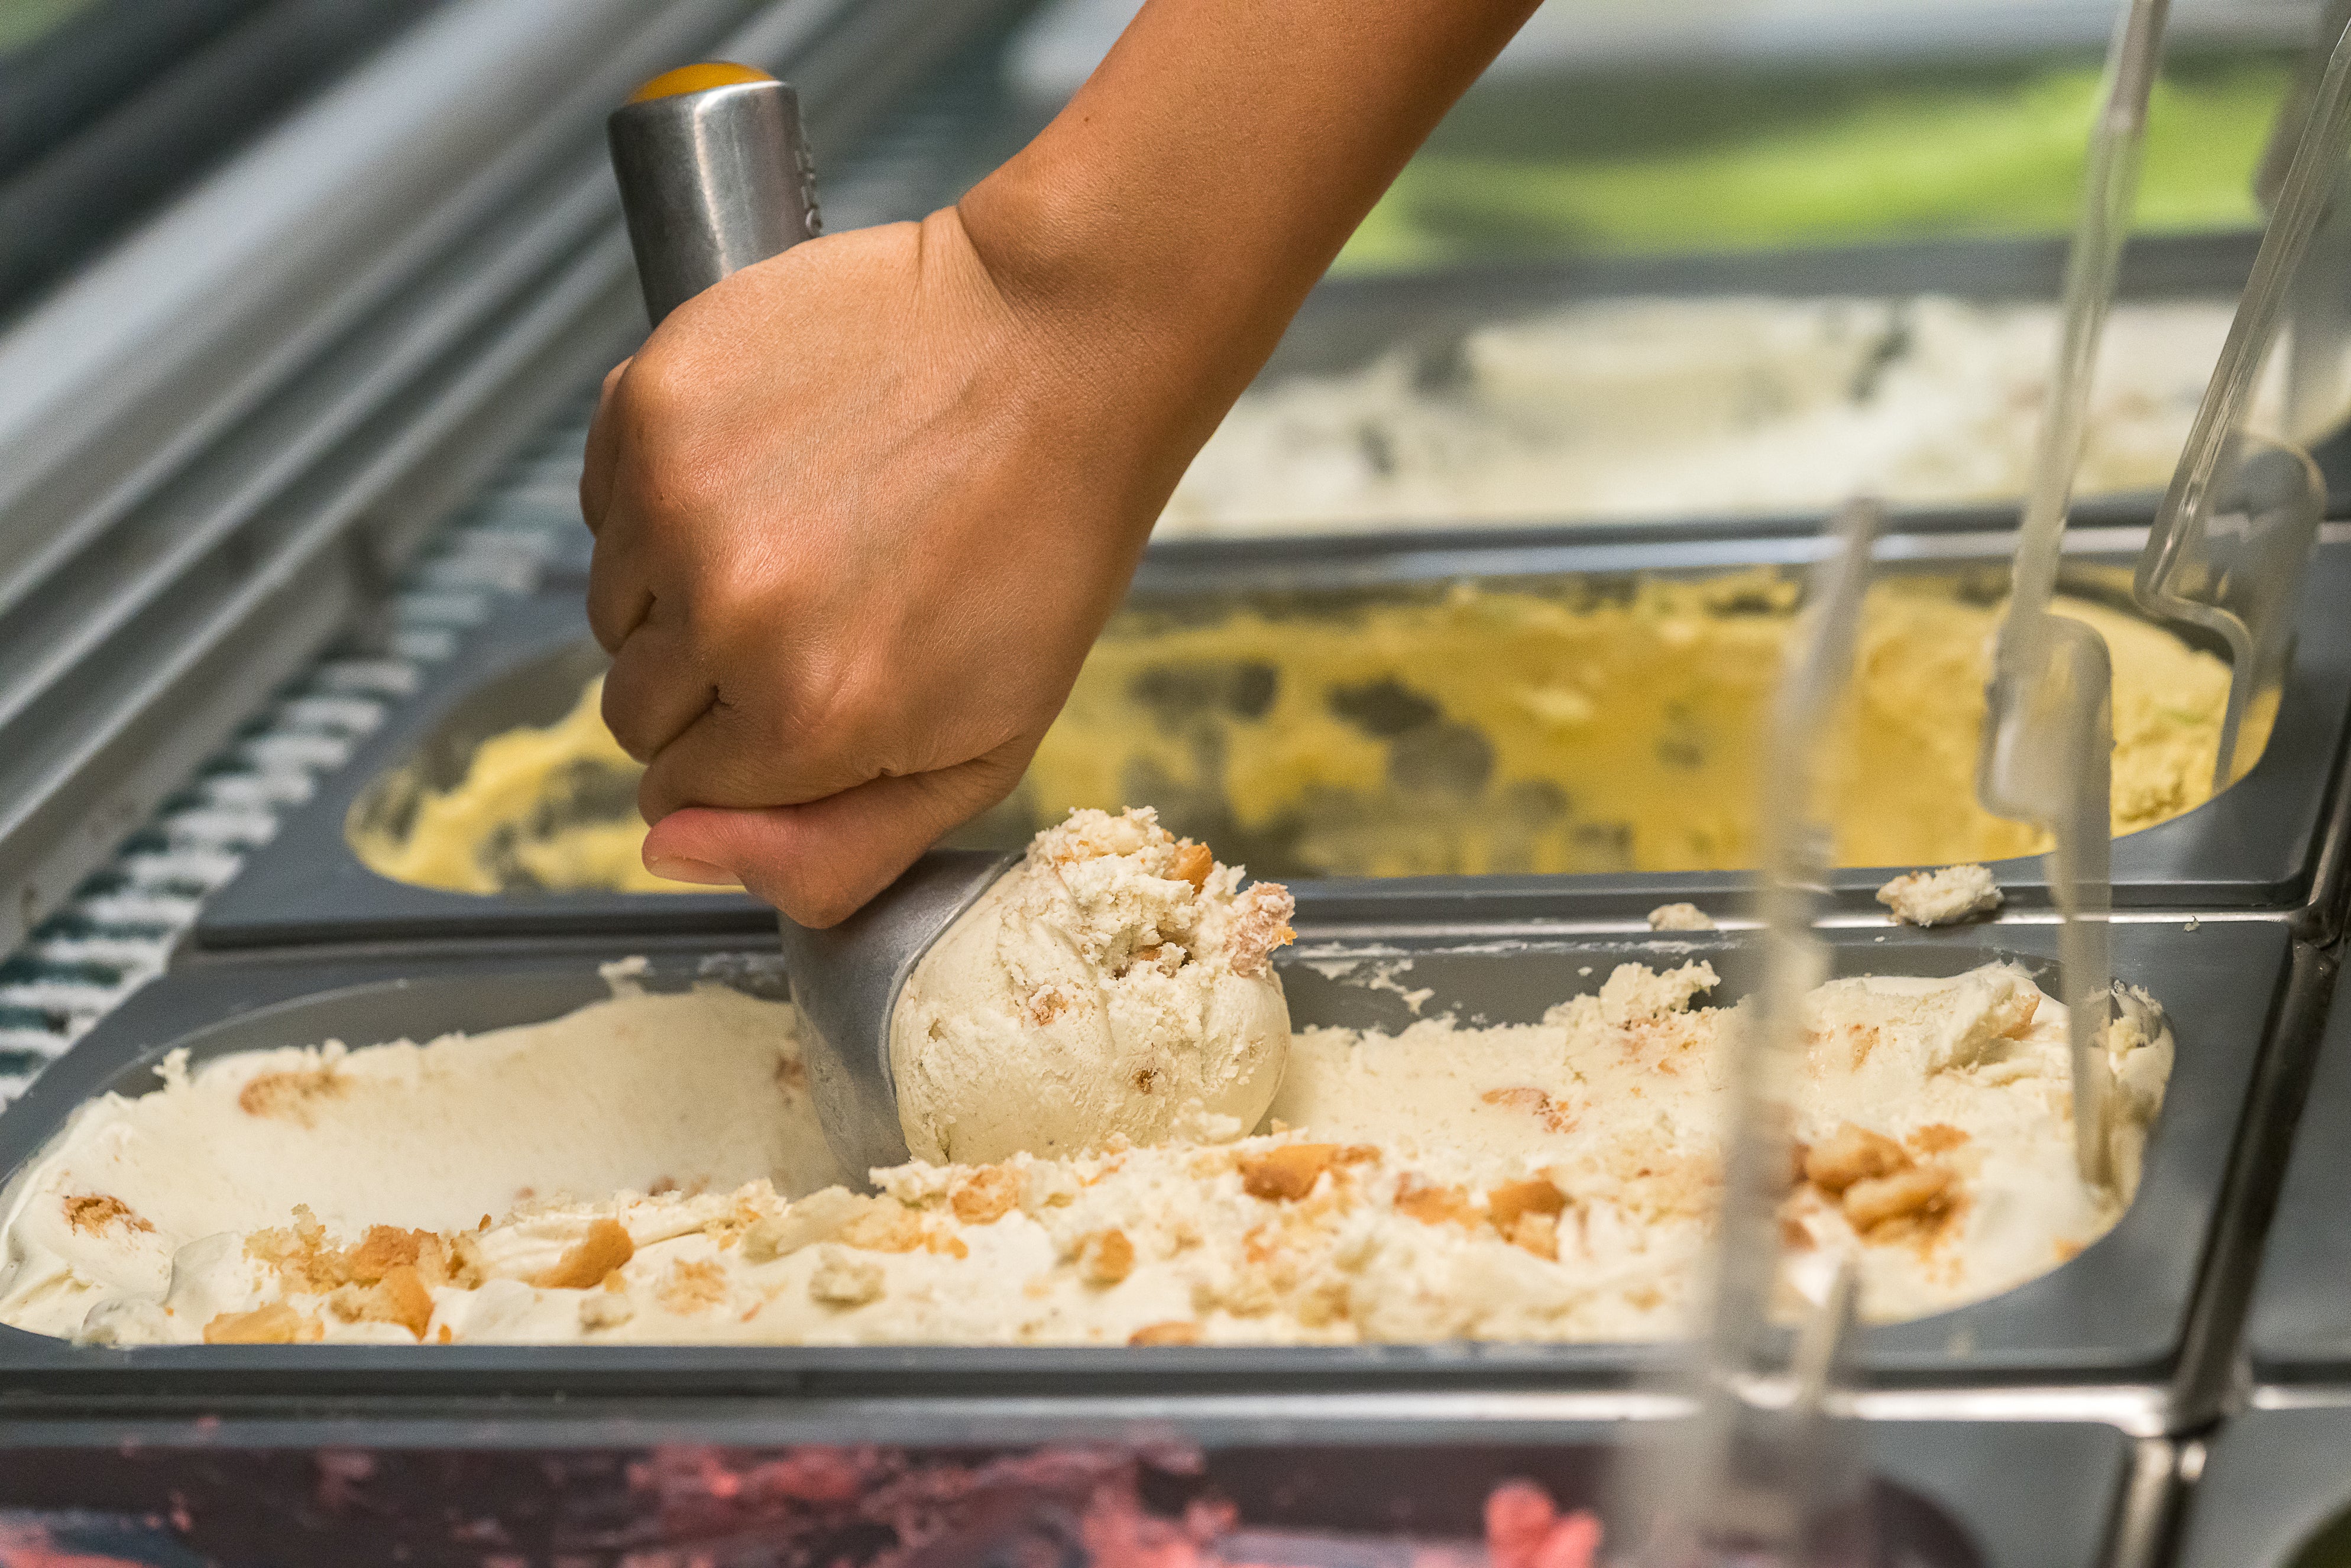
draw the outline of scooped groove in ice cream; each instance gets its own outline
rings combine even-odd
[[[543,1203],[634,1193],[726,1192],[753,1180],[795,1197],[838,1181],[805,1082],[792,1009],[715,985],[684,996],[639,994],[622,973],[616,997],[551,1021],[416,1043],[402,1041],[347,1051],[341,1043],[238,1052],[191,1066],[183,1051],[165,1059],[155,1092],[100,1097],[79,1108],[54,1145],[0,1192],[0,1322],[127,1339],[193,1339],[221,1312],[264,1300],[269,1236],[312,1227],[351,1238],[377,1235],[374,1250],[333,1281],[312,1275],[322,1294],[350,1287],[328,1312],[340,1338],[412,1340],[425,1311],[416,1237],[429,1236],[444,1260],[473,1232],[499,1256],[528,1264],[543,1222],[526,1218]],[[644,1237],[660,1229],[622,1204],[609,1207]],[[565,1240],[525,1273],[558,1265]]]
[[[1727,1044],[1742,1011],[1691,1005],[1715,977],[1698,962],[1661,973],[1629,964],[1534,1024],[1479,1029],[1431,1019],[1395,1033],[1303,1029],[1267,1122],[1238,1144],[1111,1145],[1089,1154],[883,1170],[875,1197],[834,1185],[797,1070],[793,1010],[712,989],[601,1003],[554,1022],[413,1047],[250,1052],[168,1072],[155,1093],[94,1102],[0,1196],[0,1323],[112,1343],[229,1342],[1153,1344],[1639,1339],[1674,1335],[1687,1320],[1719,1195],[1717,1121]],[[2106,1037],[2113,1185],[2085,1186],[2073,1159],[2064,1015],[2019,968],[1996,964],[1949,979],[1837,979],[1815,990],[1797,1127],[1802,1174],[1782,1213],[1800,1247],[1860,1244],[1865,1315],[1909,1319],[2001,1292],[2054,1269],[2102,1237],[2128,1206],[2171,1068],[2171,1035],[2143,994],[2127,997]]]
[[[1290,938],[1291,896],[1278,883],[1239,888],[1243,869],[1217,863],[1208,847],[1176,838],[1146,807],[1115,814],[1084,809],[1036,836],[1027,853],[951,925],[913,971],[893,1015],[890,1051],[903,1130],[914,1157],[935,1162],[991,1163],[1019,1152],[1057,1156],[1098,1149],[1110,1140],[1231,1142],[1258,1124],[1280,1083],[1290,1043],[1290,1016],[1269,954]]]

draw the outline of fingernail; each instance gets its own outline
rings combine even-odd
[[[720,866],[702,861],[684,857],[647,856],[644,862],[648,871],[656,877],[677,882],[707,885],[738,885],[738,879],[735,873]]]

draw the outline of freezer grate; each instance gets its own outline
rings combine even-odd
[[[496,483],[446,528],[407,573],[376,631],[350,637],[274,697],[251,722],[18,949],[0,963],[0,1103],[18,1095],[39,1070],[162,967],[205,897],[235,874],[246,855],[273,836],[282,814],[298,804],[417,686],[427,669],[453,655],[465,630],[486,619],[503,597],[528,592],[580,530],[575,495],[587,413],[579,407],[513,460]]]

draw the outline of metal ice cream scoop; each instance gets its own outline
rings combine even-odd
[[[889,1052],[893,1011],[917,963],[956,920],[1020,857],[994,852],[932,851],[851,918],[830,929],[811,930],[783,917],[779,921],[790,995],[802,1018],[801,1048],[813,1100],[826,1139],[843,1172],[861,1178],[874,1167],[899,1165],[909,1159]]]
[[[679,304],[733,272],[779,253],[820,232],[819,209],[795,93],[762,71],[736,65],[696,65],[649,80],[609,120],[611,150],[650,319],[656,325]],[[791,998],[803,1018],[803,1058],[824,1134],[844,1173],[856,1176],[908,1159],[888,1054],[895,1004],[916,963],[960,914],[1019,857],[991,852],[931,852],[852,918],[827,931],[780,921]]]
[[[656,326],[678,305],[740,268],[760,262],[821,232],[812,170],[794,89],[755,68],[721,63],[687,66],[648,80],[607,120],[610,150],[650,319]]]

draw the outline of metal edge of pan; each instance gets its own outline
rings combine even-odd
[[[199,915],[193,944],[213,949],[462,936],[518,936],[640,931],[743,932],[766,927],[772,915],[746,894],[596,892],[496,897],[397,883],[361,866],[344,836],[350,806],[383,772],[407,758],[467,702],[575,646],[586,647],[578,591],[550,588],[487,622],[263,845]],[[2231,791],[2179,817],[2116,841],[2116,903],[2126,908],[2293,909],[2313,928],[2331,921],[2344,876],[2346,808],[2335,781],[2351,717],[2351,625],[2331,610],[2351,594],[2351,540],[2320,548],[2297,625],[2298,653],[2268,752]],[[1635,926],[1658,904],[1690,901],[1721,916],[1744,905],[1751,888],[1744,871],[1293,880],[1302,926],[1328,929],[1471,922],[1490,927],[1573,920]],[[1802,562],[1815,541],[1749,538],[1698,546],[1613,545],[1562,529],[1500,546],[1405,553],[1302,540],[1283,558],[1294,581],[1344,588],[1480,575],[1494,578],[1656,571],[1678,573]],[[1890,570],[1981,568],[2001,559],[2006,534],[1891,535],[1881,553]],[[2012,909],[2046,904],[2046,882],[2040,856],[1992,862]],[[1888,868],[1845,868],[1831,878],[1835,905],[1849,914],[1877,914],[1874,893]],[[2078,535],[2069,559],[2081,567],[2116,568],[2127,559],[2131,535]],[[1193,591],[1198,572],[1144,574],[1136,601]],[[549,723],[557,714],[516,712],[513,723]]]
[[[1125,1350],[896,1348],[431,1347],[86,1347],[0,1328],[0,1389],[20,1396],[298,1394],[358,1390],[419,1394],[766,1391],[814,1396],[1084,1388],[1101,1394],[1310,1387],[1626,1387],[1659,1361],[1656,1347],[1596,1344]],[[2190,1330],[2232,1201],[2231,1166],[2273,1020],[2288,1000],[2291,937],[2281,921],[2124,923],[2114,929],[2116,974],[2150,981],[2173,1018],[2181,1046],[2137,1202],[2110,1234],[2059,1270],[1996,1297],[1925,1319],[1865,1330],[1859,1359],[1874,1385],[1929,1390],[1988,1386],[2158,1385],[2185,1392],[2208,1383]],[[323,1038],[377,1039],[548,1018],[603,994],[595,962],[633,950],[619,942],[562,954],[477,948],[428,964],[397,952],[365,958],[296,953],[222,961],[154,981],[47,1071],[0,1119],[0,1170],[15,1171],[91,1095],[130,1084],[183,1038],[202,1053]],[[1350,956],[1412,960],[1413,981],[1496,1019],[1534,1019],[1563,996],[1596,989],[1614,962],[1722,959],[1726,998],[1741,990],[1734,943],[1710,937],[1552,944],[1408,945],[1301,954],[1284,965],[1294,1012],[1303,1020],[1395,1028],[1412,1017],[1398,991],[1323,971]],[[1954,974],[1996,956],[2012,956],[2045,976],[2053,965],[2053,928],[1827,934],[1839,972]],[[656,956],[653,974],[674,987],[710,965],[740,973],[747,960],[711,955],[711,944]],[[749,963],[772,990],[780,962],[763,955]]]
[[[0,1511],[24,1507],[199,1517],[256,1484],[272,1455],[331,1450],[365,1462],[345,1466],[354,1500],[396,1521],[448,1515],[494,1520],[503,1507],[548,1507],[563,1469],[526,1476],[512,1466],[591,1453],[634,1458],[666,1444],[723,1448],[739,1463],[754,1464],[792,1446],[876,1445],[938,1455],[1031,1453],[1054,1447],[1197,1452],[1196,1484],[1237,1507],[1242,1541],[1273,1530],[1340,1543],[1378,1539],[1404,1527],[1417,1541],[1477,1538],[1484,1500],[1504,1480],[1535,1479],[1565,1509],[1603,1504],[1613,1462],[1635,1426],[1624,1420],[1385,1416],[1326,1407],[1305,1414],[1195,1410],[1161,1401],[1123,1409],[1045,1402],[1009,1408],[951,1404],[824,1413],[593,1409],[554,1416],[517,1411],[409,1419],[328,1411],[283,1419],[226,1419],[193,1438],[187,1425],[102,1419],[61,1427],[38,1421],[0,1427]],[[2141,1568],[2122,1552],[2136,1531],[2134,1514],[2164,1506],[2166,1488],[2141,1485],[2146,1449],[2112,1427],[2066,1422],[1870,1421],[1856,1435],[1862,1458],[1878,1480],[1879,1542],[1913,1568]],[[473,1455],[479,1471],[454,1472],[429,1460],[455,1450]],[[292,1483],[315,1509],[316,1472],[306,1465]],[[423,1508],[407,1494],[431,1490],[436,1507]],[[1331,1563],[1366,1561],[1358,1551]]]

